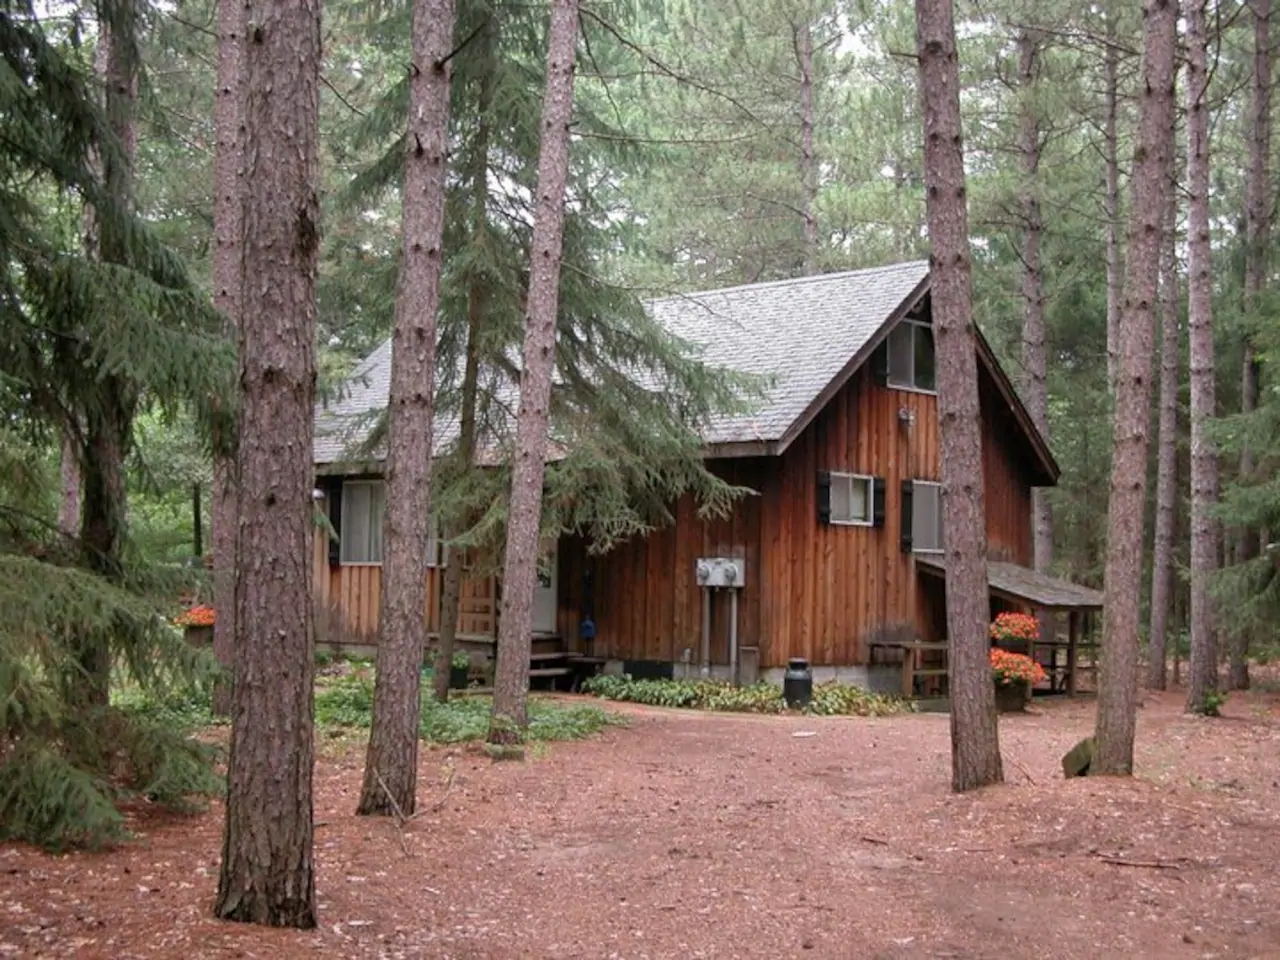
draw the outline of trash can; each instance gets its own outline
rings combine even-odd
[[[784,676],[783,691],[784,699],[788,707],[794,709],[801,709],[808,705],[812,698],[813,678],[812,671],[806,659],[802,658],[790,658]]]

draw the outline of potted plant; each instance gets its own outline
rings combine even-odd
[[[462,651],[453,652],[450,665],[450,689],[465,689],[468,684],[470,665],[470,659],[467,653]]]
[[[990,665],[995,689],[997,709],[1001,713],[1023,710],[1030,699],[1033,685],[1045,679],[1046,674],[1042,667],[1028,656],[995,647],[990,650]]]
[[[212,641],[213,628],[216,618],[214,607],[207,605],[195,605],[184,611],[172,620],[174,625],[184,629],[186,640],[196,646],[208,646]]]

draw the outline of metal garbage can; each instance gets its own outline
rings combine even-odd
[[[813,679],[812,671],[807,660],[803,658],[790,658],[784,675],[783,690],[784,699],[788,707],[794,709],[801,709],[808,705],[812,699]]]

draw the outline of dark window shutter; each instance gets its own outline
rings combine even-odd
[[[875,383],[881,386],[886,386],[888,381],[889,362],[888,353],[888,338],[886,337],[876,348],[871,357],[871,372]]]
[[[886,480],[882,477],[874,477],[872,481],[872,526],[879,528],[884,527],[885,523]]]
[[[903,480],[901,486],[901,529],[900,538],[902,552],[911,552],[913,544],[912,529],[914,483],[910,480]]]
[[[328,561],[331,567],[340,565],[340,549],[342,502],[342,482],[340,478],[336,478],[329,481],[326,486],[326,490],[329,522],[333,529],[333,534],[329,537],[328,546]]]
[[[831,475],[829,471],[818,471],[817,478],[817,511],[819,524],[829,524],[831,519]]]

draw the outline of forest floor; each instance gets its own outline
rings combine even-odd
[[[1138,776],[1133,779],[1062,779],[1059,758],[1093,726],[1093,701],[1041,703],[999,722],[1007,784],[960,797],[949,793],[948,716],[921,714],[874,719],[723,715],[610,704],[632,721],[590,740],[539,747],[525,763],[494,763],[472,746],[423,751],[420,816],[405,825],[353,817],[363,769],[358,743],[322,742],[315,780],[317,929],[309,932],[258,929],[214,921],[210,915],[220,853],[221,807],[193,817],[137,815],[137,841],[112,852],[53,856],[20,845],[0,845],[0,956],[102,958],[565,958],[820,957],[843,958],[1207,958],[1280,957],[1280,695],[1262,692],[1232,695],[1220,720],[1183,716],[1181,693],[1148,696],[1139,716]]]

